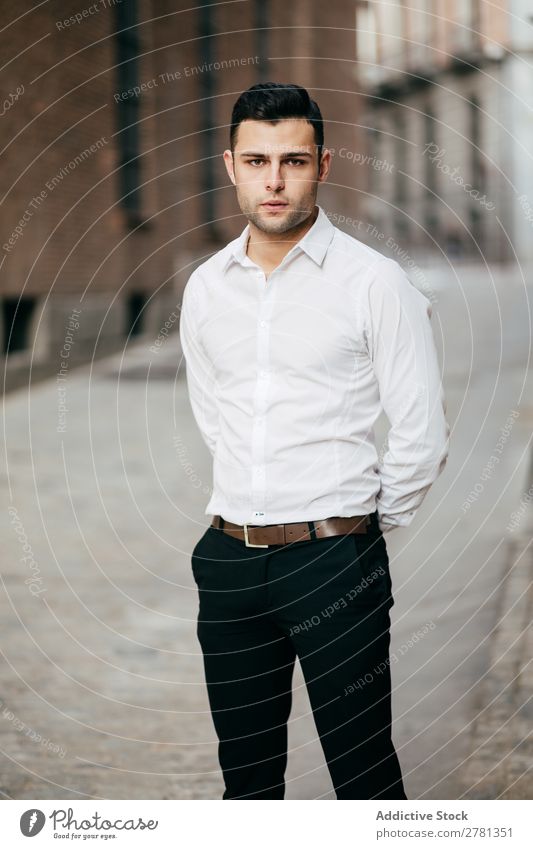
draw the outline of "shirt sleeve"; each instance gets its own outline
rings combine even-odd
[[[384,534],[399,526],[408,526],[412,521],[427,492],[444,468],[448,457],[450,429],[445,417],[446,403],[441,380],[436,348],[430,321],[432,310],[430,302],[412,283],[396,261],[385,258],[374,266],[368,290],[369,322],[367,329],[369,351],[379,388],[381,402],[390,424],[387,449],[378,465],[381,487],[376,504],[380,529]]]
[[[194,417],[202,437],[210,452],[214,456],[218,433],[218,411],[216,403],[214,370],[200,341],[198,332],[200,308],[200,300],[196,286],[197,281],[192,274],[185,287],[182,300],[179,330],[181,345],[186,364],[186,375],[189,398]]]

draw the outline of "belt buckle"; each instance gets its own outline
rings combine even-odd
[[[267,544],[253,544],[249,542],[248,531],[248,525],[244,523],[243,527],[244,531],[244,539],[246,547],[263,548],[267,548],[270,546]]]

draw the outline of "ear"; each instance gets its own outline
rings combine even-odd
[[[224,151],[223,156],[224,161],[227,172],[233,185],[235,185],[235,178],[233,162],[233,156],[231,151],[232,150],[228,149]]]
[[[324,182],[327,178],[330,169],[332,156],[330,150],[323,148],[322,153],[319,170],[318,182]]]

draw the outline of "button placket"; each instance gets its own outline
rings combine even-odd
[[[262,279],[263,285],[259,293],[259,304],[257,320],[256,373],[256,382],[253,403],[252,446],[251,454],[252,458],[252,498],[251,515],[265,517],[267,507],[266,502],[266,476],[265,461],[266,419],[265,414],[267,397],[270,379],[270,360],[269,356],[270,338],[270,322],[272,307],[272,286],[267,283],[264,273],[261,271],[259,275]]]

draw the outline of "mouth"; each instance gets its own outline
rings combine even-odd
[[[284,210],[288,206],[288,202],[274,201],[269,201],[260,205],[264,208],[269,211],[276,212]]]

